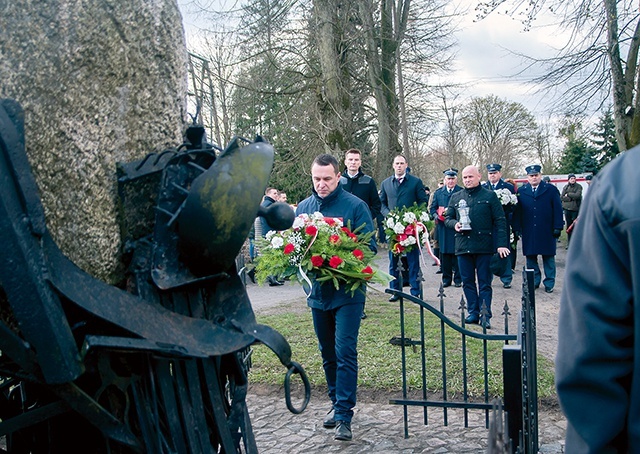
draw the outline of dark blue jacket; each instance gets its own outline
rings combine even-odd
[[[355,177],[351,178],[348,175],[348,171],[345,169],[340,180],[343,189],[364,201],[368,205],[373,220],[377,219],[380,215],[381,211],[381,204],[375,180],[370,176],[363,173],[360,169]]]
[[[360,232],[365,233],[373,231],[373,223],[368,206],[359,198],[343,190],[339,183],[336,190],[323,199],[314,190],[312,195],[298,204],[296,215],[304,213],[309,214],[320,212],[326,217],[332,217],[341,218],[345,226],[350,224],[352,231],[364,224],[364,228]],[[366,295],[366,285],[362,286],[361,291],[357,290],[353,295],[342,287],[337,291],[332,282],[319,283],[314,281],[310,294],[307,299],[308,307],[324,310],[331,310],[347,304],[364,303]],[[377,252],[377,248],[374,238],[372,237],[370,247],[372,251]]]
[[[385,216],[392,210],[398,207],[402,208],[409,207],[416,203],[419,205],[428,204],[428,198],[424,190],[424,185],[421,179],[412,175],[407,172],[404,181],[399,185],[394,176],[385,179],[381,184],[380,195],[380,199],[382,207],[382,215]]]
[[[429,211],[430,215],[438,225],[438,229],[437,229],[440,252],[444,254],[455,254],[455,229],[445,227],[444,221],[440,221],[437,216],[437,212],[439,207],[447,208],[452,195],[447,190],[446,186],[443,186],[434,192]],[[455,193],[462,190],[462,187],[456,185],[451,192]]]
[[[518,201],[513,221],[513,230],[522,233],[522,248],[524,256],[533,255],[555,255],[557,242],[553,234],[554,230],[562,230],[564,225],[562,208],[559,191],[554,185],[542,181],[539,185],[534,196],[531,185],[527,184],[521,187],[518,192]]]
[[[556,360],[556,385],[561,407],[567,418],[565,453],[640,453],[640,234],[640,191],[630,189],[629,182],[635,181],[640,165],[640,146],[625,152],[603,168],[594,179],[585,196],[567,255],[558,326],[559,339]]]

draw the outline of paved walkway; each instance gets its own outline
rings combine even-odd
[[[353,453],[401,453],[405,454],[420,453],[486,453],[489,431],[485,427],[485,413],[481,411],[469,411],[468,428],[464,427],[463,410],[448,410],[448,426],[443,425],[443,410],[429,408],[428,425],[424,426],[422,409],[409,407],[409,437],[404,439],[403,407],[389,404],[389,399],[374,402],[359,400],[352,423],[354,438],[351,442],[336,441],[333,437],[334,431],[323,427],[322,422],[328,408],[326,398],[314,395],[307,409],[300,415],[291,414],[286,408],[282,390],[269,392],[264,389],[250,390],[247,401],[259,451],[263,454],[290,453],[321,453],[330,452]],[[539,445],[541,453],[562,453],[564,445],[565,420],[557,409],[540,411],[539,416]]]

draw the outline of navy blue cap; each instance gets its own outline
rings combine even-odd
[[[588,174],[590,175],[586,175],[585,178],[587,181],[592,180],[593,176],[594,175]]]
[[[488,172],[496,172],[501,170],[502,166],[499,164],[493,163],[495,164],[488,164],[486,167]]]
[[[444,175],[449,177],[453,177],[457,176],[458,172],[458,170],[454,168],[451,167],[451,168],[444,170],[443,173]]]
[[[541,166],[539,165],[530,165],[525,168],[525,170],[528,175],[535,174],[539,174],[541,171]]]

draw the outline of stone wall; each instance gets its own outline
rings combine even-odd
[[[26,148],[40,189],[49,229],[61,249],[78,265],[91,274],[110,283],[118,281],[122,276],[119,261],[121,246],[116,214],[116,162],[138,159],[149,153],[180,144],[186,116],[187,56],[182,20],[175,0],[106,0],[102,1],[56,0],[0,0],[0,97],[17,99],[26,112]]]

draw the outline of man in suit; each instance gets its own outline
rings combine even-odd
[[[499,189],[507,189],[511,194],[515,194],[515,189],[513,185],[503,180],[501,172],[501,165],[496,163],[486,165],[488,180],[482,186],[490,190],[495,191]],[[507,237],[510,238],[513,211],[515,206],[516,205],[507,204],[502,205],[507,224]],[[512,269],[514,264],[510,262],[505,271],[500,277],[502,283],[504,288],[511,288],[512,279],[513,273]],[[496,232],[494,232],[494,239],[497,240]]]
[[[432,218],[436,221],[440,255],[443,287],[449,287],[453,282],[456,287],[462,287],[462,279],[459,273],[457,260],[455,254],[455,230],[444,225],[444,213],[449,204],[452,195],[462,189],[457,183],[457,169],[451,168],[444,171],[444,186],[435,192],[431,204],[429,211]]]
[[[541,165],[531,165],[526,168],[528,183],[521,187],[518,192],[519,201],[516,207],[513,223],[514,235],[522,235],[522,251],[526,258],[526,268],[534,270],[534,284],[537,289],[542,282],[547,293],[553,292],[555,283],[556,269],[555,260],[557,241],[561,233],[564,224],[562,207],[559,190],[553,185],[542,181]],[[545,278],[541,280],[541,273],[538,263],[538,255],[542,256]]]
[[[380,225],[382,223],[381,208],[381,204],[375,180],[370,176],[363,173],[361,169],[362,160],[360,150],[353,148],[346,151],[344,162],[346,167],[340,178],[340,183],[344,190],[356,196],[365,202],[369,208],[372,219],[377,221]],[[361,319],[365,319],[367,316],[363,308]]]
[[[425,205],[425,211],[428,200],[424,190],[424,185],[420,178],[414,176],[407,172],[408,163],[404,155],[397,155],[394,159],[393,163],[394,175],[386,179],[381,183],[380,196],[382,214],[386,216],[392,209],[409,207],[416,203],[420,205]],[[420,268],[419,248],[415,248],[406,254],[409,271],[410,293],[415,296],[420,296],[420,287],[418,279]],[[391,289],[400,290],[398,279],[398,261],[399,257],[390,250],[389,255],[390,260],[389,273],[397,279],[389,284]],[[394,295],[388,301],[397,301],[398,297]]]

